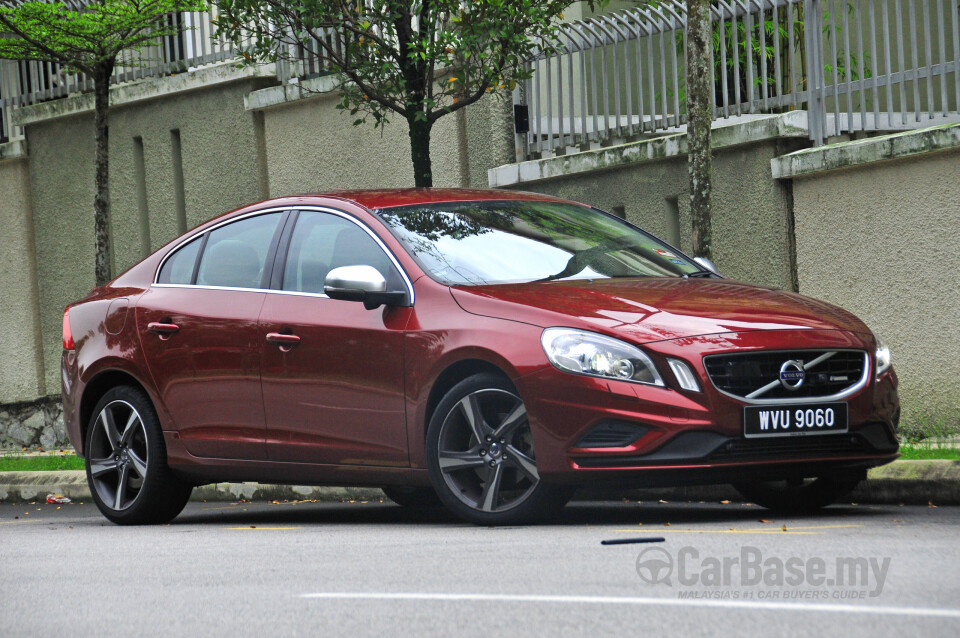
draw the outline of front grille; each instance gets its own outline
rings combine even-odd
[[[828,397],[842,392],[858,383],[863,376],[867,358],[863,351],[845,350],[799,350],[795,351],[761,351],[745,353],[713,355],[704,358],[705,368],[715,386],[726,393],[742,398],[770,383],[779,380],[781,367],[786,361],[795,360],[809,362],[829,352],[836,352],[831,357],[806,370],[804,382],[798,389],[788,389],[779,383],[755,399],[787,399]]]

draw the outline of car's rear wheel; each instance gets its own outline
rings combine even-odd
[[[783,513],[810,513],[833,503],[852,491],[860,483],[857,479],[847,480],[821,477],[813,479],[789,480],[769,482],[743,483],[734,484],[735,489],[748,500],[768,509]]]
[[[381,488],[385,495],[395,503],[401,506],[413,509],[434,509],[443,507],[443,504],[437,496],[435,490],[431,487],[395,486],[386,486]]]
[[[87,478],[94,501],[105,517],[117,524],[153,524],[169,522],[180,513],[188,500],[193,487],[175,477],[167,466],[165,445],[156,413],[148,397],[139,389],[129,386],[119,386],[108,391],[95,406],[88,428],[85,452]]]
[[[570,489],[544,484],[539,478],[530,427],[524,404],[509,381],[494,374],[478,374],[459,383],[446,393],[432,416],[427,433],[427,458],[430,475],[438,496],[449,509],[467,521],[484,525],[516,524],[538,520],[562,508],[570,496]]]

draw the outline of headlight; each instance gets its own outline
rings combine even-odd
[[[884,345],[879,336],[873,334],[877,343],[876,356],[876,374],[878,376],[888,370],[892,364],[892,356],[890,350]]]
[[[595,333],[565,328],[549,328],[543,332],[541,343],[548,358],[554,366],[564,371],[592,376],[654,385],[663,387],[664,383],[650,358],[636,347],[622,341]]]

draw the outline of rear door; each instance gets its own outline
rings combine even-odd
[[[349,265],[371,265],[383,273],[390,289],[403,290],[407,285],[401,271],[371,231],[348,216],[334,211],[299,211],[290,236],[284,240],[287,251],[279,256],[273,282],[278,291],[267,295],[260,317],[260,337],[263,343],[261,376],[267,427],[269,460],[349,465],[408,466],[403,373],[403,335],[411,308],[387,307],[367,311],[361,303],[330,299],[323,294],[323,282],[331,268]]]
[[[267,264],[272,264],[287,212],[271,212],[251,215],[219,225],[176,250],[162,263],[157,282],[142,296],[137,309],[137,325],[143,350],[160,396],[171,415],[187,450],[195,456],[240,459],[265,459],[265,423],[260,386],[260,341],[257,324],[270,274]]]

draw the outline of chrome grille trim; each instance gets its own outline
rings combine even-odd
[[[704,356],[704,371],[714,389],[719,393],[747,404],[756,405],[799,405],[842,400],[856,393],[867,385],[871,377],[872,370],[870,356],[866,351],[846,349],[815,349],[808,352],[822,354],[810,362],[815,361],[819,363],[830,358],[821,356],[829,353],[830,357],[839,352],[860,352],[863,357],[863,371],[860,379],[840,392],[833,394],[813,397],[783,398],[775,398],[769,399],[755,398],[762,389],[775,387],[774,383],[770,382],[745,396],[736,395],[720,388],[714,380],[706,364],[706,360],[715,356],[725,356],[739,353],[728,353],[709,355]],[[751,353],[745,353],[740,356],[749,356],[749,354],[763,354],[770,355],[794,353],[798,350],[782,350],[772,351],[758,350]]]

